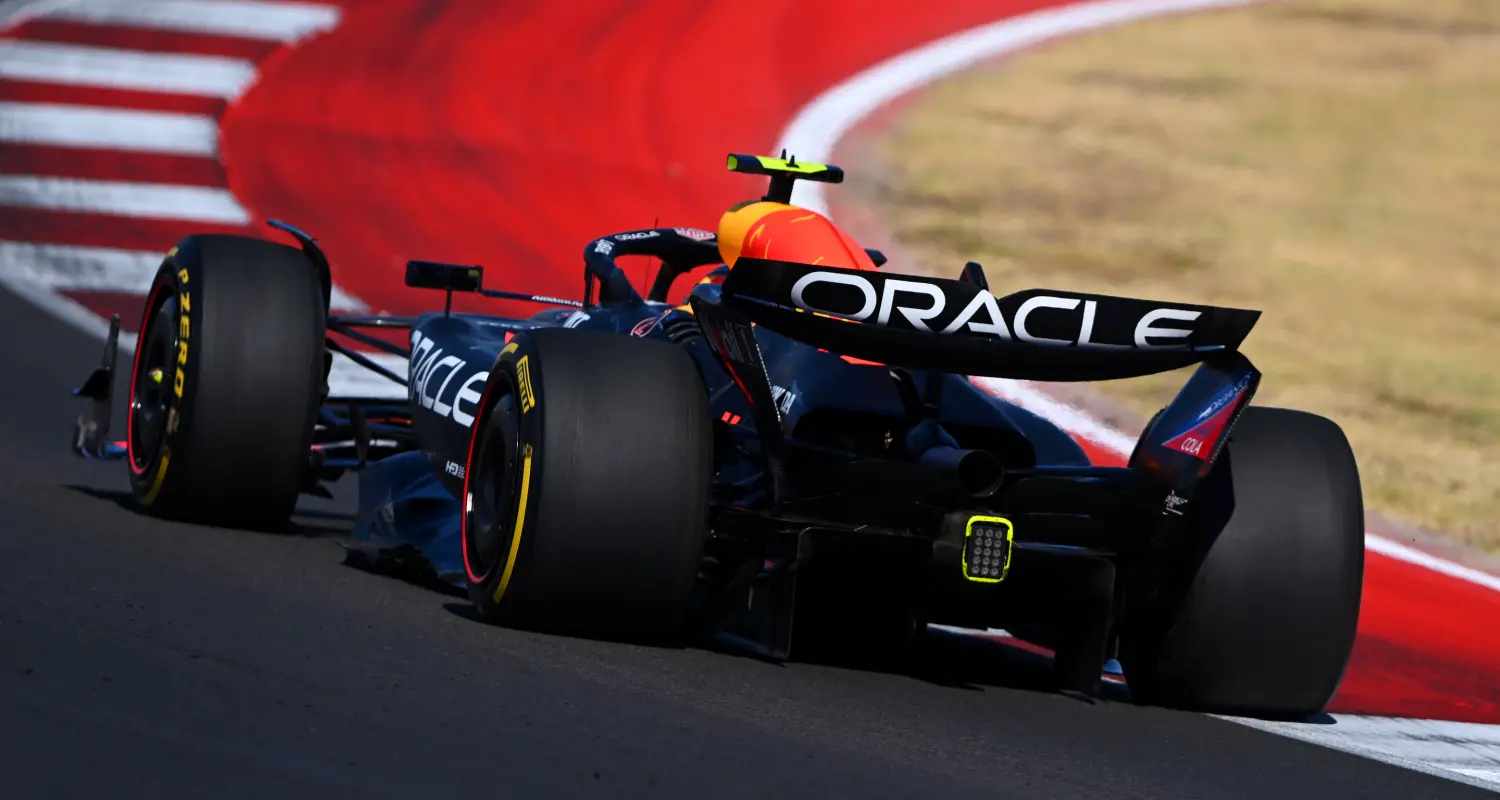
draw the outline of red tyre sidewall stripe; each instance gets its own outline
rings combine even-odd
[[[147,338],[147,323],[154,313],[158,298],[167,286],[167,281],[159,279],[153,287],[145,305],[140,325],[137,329],[137,339],[134,356],[132,360],[130,387],[128,397],[130,406],[134,405],[140,363]],[[142,467],[137,467],[135,438],[133,434],[134,422],[134,408],[128,406],[126,411],[127,433],[126,439],[127,447],[127,460],[133,473],[137,475],[144,475],[150,465],[149,460]]]
[[[471,583],[480,584],[487,580],[493,570],[487,567],[483,573],[476,574],[470,559],[469,529],[471,512],[470,478],[473,469],[477,440],[483,425],[487,423],[491,413],[491,400],[494,390],[498,383],[496,373],[502,369],[501,359],[497,358],[491,370],[491,376],[480,402],[479,413],[474,419],[466,461],[462,497],[461,526],[461,543],[465,572]]]

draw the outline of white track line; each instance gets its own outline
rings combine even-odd
[[[368,313],[369,308],[363,301],[349,294],[336,283],[332,288],[330,295],[330,311],[349,313]],[[406,360],[402,358],[399,373],[404,375]]]
[[[368,397],[397,400],[409,397],[407,387],[396,383],[361,366],[341,354],[335,354],[328,379],[331,397]],[[383,353],[363,353],[366,357],[401,376],[407,376],[408,364],[407,358]]]
[[[210,116],[58,104],[15,102],[0,102],[0,143],[24,144],[205,157],[217,157],[218,121]]]
[[[1500,791],[1500,725],[1385,717],[1336,715],[1332,724],[1290,723],[1231,717],[1222,718],[1249,726],[1373,758],[1437,776],[1459,781],[1487,789]]]
[[[327,5],[295,2],[262,2],[255,0],[93,0],[92,2],[69,4],[36,13],[34,17],[107,25],[114,25],[285,42],[290,42],[336,27],[340,16],[339,8]]]
[[[110,248],[0,241],[0,276],[50,290],[84,290],[145,294],[163,260],[164,253],[126,250]]]
[[[252,218],[226,188],[104,181],[24,175],[0,175],[0,206],[9,206],[154,219],[171,219],[197,222],[248,225]]]
[[[146,52],[112,48],[0,39],[0,77],[50,83],[183,94],[235,99],[255,80],[255,64],[241,59]],[[327,4],[249,0],[97,0],[85,3],[43,0],[0,5],[0,25],[7,26],[38,18],[288,42],[337,26],[340,10]],[[36,103],[0,103],[0,143],[96,148],[217,158],[218,121],[204,116]],[[100,338],[108,331],[108,322],[60,291],[144,293],[161,262],[161,253],[59,244],[0,242],[0,284],[77,328]],[[0,206],[247,226],[252,217],[225,188],[0,174]],[[402,398],[406,389],[374,375],[339,354],[329,377],[335,394]],[[331,305],[337,312],[367,312],[368,306],[335,285]],[[407,360],[378,354],[371,357],[404,375]],[[121,348],[133,348],[134,335],[121,335]]]
[[[107,335],[110,322],[78,302],[57,292],[59,288],[103,288],[59,286],[56,278],[45,278],[39,281],[0,254],[0,286],[82,332],[102,341]],[[356,364],[341,354],[335,354],[330,371],[329,382],[332,397],[369,397],[398,400],[407,397],[407,389]],[[407,373],[407,358],[374,352],[366,356],[400,375]],[[346,307],[350,310],[364,311],[364,304],[335,288],[333,308]],[[122,332],[119,339],[120,350],[125,354],[133,351],[136,341],[135,333]],[[154,265],[141,283],[133,284],[123,290],[141,292],[144,301],[144,288],[148,287],[155,270]],[[13,246],[24,243],[5,243],[0,252],[8,250],[11,257],[21,255],[21,251]],[[150,254],[156,264],[160,264],[161,254]],[[128,309],[125,314],[139,313],[139,309]],[[139,263],[145,253],[134,258]]]
[[[0,31],[23,23],[30,19],[47,15],[74,3],[79,0],[0,0]]]
[[[1386,556],[1420,566],[1436,572],[1500,592],[1500,577],[1441,558],[1385,537],[1374,534],[1366,533],[1366,545],[1368,549]]]
[[[980,377],[974,378],[973,382],[995,395],[1050,420],[1077,435],[1119,454],[1127,455],[1133,450],[1136,439],[1095,419],[1084,411],[1037,390],[1022,381]]]
[[[39,288],[61,291],[89,291],[140,294],[143,299],[164,257],[164,252],[136,251],[102,247],[0,241],[0,276]],[[335,285],[331,293],[331,305],[333,311],[362,313],[368,310],[365,304]]]
[[[0,285],[19,297],[44,310],[71,326],[102,341],[108,335],[109,322],[83,305],[46,287],[38,285],[22,278],[11,277],[0,270]],[[130,347],[125,349],[133,349],[135,336],[129,335]],[[122,349],[127,335],[121,334]]]
[[[255,66],[247,60],[212,56],[158,53],[120,49],[11,39],[0,41],[0,77],[26,81],[206,96],[233,99],[249,86],[255,76]]]
[[[1001,20],[934,41],[928,44],[884,61],[823,92],[801,109],[781,134],[779,146],[807,161],[828,161],[842,136],[880,107],[912,91],[979,63],[1056,38],[1154,16],[1247,5],[1258,0],[1106,0],[1065,6]],[[808,182],[800,185],[799,205],[826,213],[823,184]]]

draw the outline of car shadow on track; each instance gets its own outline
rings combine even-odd
[[[1075,693],[1058,691],[1052,681],[1050,655],[985,635],[967,635],[944,630],[930,630],[900,650],[877,653],[841,651],[794,659],[790,663],[889,674],[961,691],[982,691],[988,688],[1060,694],[1091,704],[1097,700]],[[416,549],[406,554],[393,550],[372,551],[348,540],[355,518],[351,512],[300,507],[288,529],[266,535],[342,540],[345,567],[415,585],[449,598],[464,598],[466,593],[462,586],[437,574]],[[749,659],[775,666],[786,666],[789,662],[773,658],[747,641],[719,632],[693,636],[686,641],[664,642],[638,641],[629,645],[679,649],[690,648],[727,657]],[[108,502],[133,515],[149,514],[131,492],[70,483],[63,487],[98,501]],[[1122,684],[1104,681],[1098,699],[1110,702],[1130,702],[1129,692]],[[468,602],[443,602],[444,611],[483,625]]]
[[[800,664],[844,670],[879,673],[903,677],[954,690],[977,692],[992,689],[1056,694],[1087,704],[1132,702],[1130,692],[1121,682],[1104,680],[1096,697],[1057,689],[1052,678],[1051,656],[990,637],[963,634],[940,630],[930,630],[901,651],[873,655],[856,653],[822,654],[805,659],[782,660],[771,657],[751,642],[720,632],[696,636],[684,642],[616,642],[623,645],[698,650],[733,658],[742,658],[781,668]],[[485,624],[468,602],[446,602],[442,606],[445,611],[478,624]],[[526,631],[538,635],[565,635],[538,631]],[[610,642],[614,640],[586,637],[595,641]]]
[[[1102,701],[1129,703],[1132,696],[1123,684],[1109,680],[1102,681],[1098,695],[1094,698],[1077,692],[1059,690],[1054,682],[1051,655],[989,636],[930,629],[902,649],[883,653],[822,653],[799,661],[803,663],[833,668],[897,675],[937,686],[963,691],[994,689],[1058,694],[1088,705]],[[717,638],[707,649],[734,655],[761,657],[756,652],[736,652],[734,645]]]
[[[272,535],[276,534],[314,538],[348,537],[354,516],[344,512],[299,508],[293,517],[291,524],[284,531],[266,532]],[[64,488],[97,500],[109,502],[130,513],[142,516],[148,515],[149,511],[139,503],[130,491],[104,489],[78,484],[65,484]]]
[[[354,542],[344,542],[345,552],[344,566],[369,574],[394,579],[447,596],[466,597],[466,590],[452,581],[441,576],[418,550],[412,547],[393,549],[367,546]]]

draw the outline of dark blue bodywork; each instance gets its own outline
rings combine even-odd
[[[577,327],[668,341],[668,321],[685,319],[690,313],[677,306],[647,300],[582,309],[552,309],[523,320],[442,312],[423,315],[413,322],[408,373],[410,411],[422,448],[373,462],[359,473],[359,508],[352,544],[366,551],[419,554],[441,579],[458,585],[464,582],[459,526],[464,471],[476,407],[491,367],[511,334],[536,327]],[[824,351],[759,327],[756,332],[787,436],[796,436],[828,419],[875,418],[901,419],[905,411],[889,369]],[[1009,465],[1087,466],[1085,452],[1066,432],[1039,416],[986,393],[960,375],[917,375],[917,379],[945,380],[940,419],[961,445],[999,452]],[[706,348],[689,348],[702,372],[715,419],[727,417],[753,435],[754,420],[745,397]],[[719,482],[754,485],[762,465],[753,459],[727,459],[719,465]],[[695,293],[716,294],[719,287],[705,283]]]

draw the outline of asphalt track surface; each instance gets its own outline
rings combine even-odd
[[[935,637],[904,673],[846,665],[771,664],[725,648],[662,649],[510,631],[476,622],[460,598],[345,565],[338,537],[347,526],[335,504],[303,519],[297,533],[273,536],[152,521],[130,507],[123,466],[74,460],[63,443],[79,407],[66,393],[98,359],[98,343],[9,294],[0,293],[0,409],[0,477],[6,488],[0,511],[0,725],[6,796],[407,796],[479,791],[496,797],[980,797],[1403,798],[1492,796],[1477,789],[1205,716],[1132,706],[1116,696],[1093,703],[1042,690],[1043,664],[1017,650],[955,637]]]

